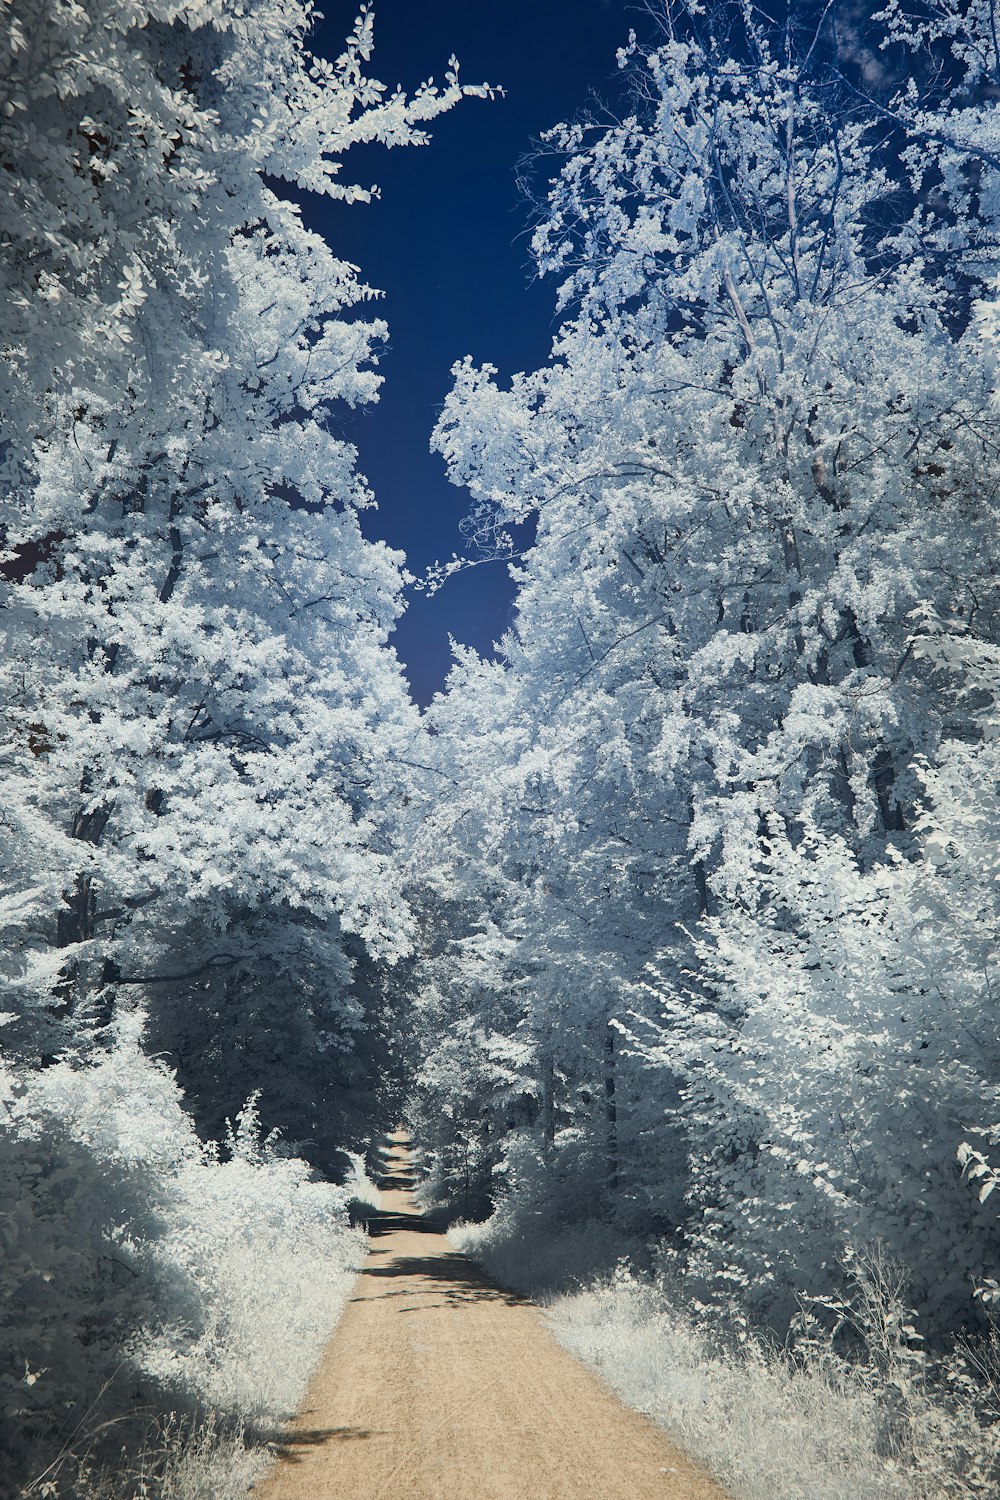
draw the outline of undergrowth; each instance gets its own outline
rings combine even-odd
[[[357,1164],[353,1179],[341,1187],[318,1179],[307,1164],[263,1137],[253,1097],[219,1147],[206,1147],[197,1139],[172,1075],[142,1054],[138,1021],[121,1025],[116,1045],[87,1066],[61,1061],[24,1082],[0,1069],[0,1202],[8,1206],[0,1218],[0,1436],[0,1500],[233,1500],[245,1492],[298,1403],[347,1296],[365,1238],[347,1222],[350,1199],[374,1194]]]
[[[957,1347],[945,1358],[925,1354],[900,1271],[878,1247],[854,1256],[848,1266],[850,1293],[842,1299],[804,1300],[785,1346],[751,1332],[736,1310],[725,1316],[696,1303],[668,1259],[656,1274],[636,1272],[626,1261],[575,1290],[553,1291],[558,1256],[564,1254],[563,1287],[577,1279],[566,1267],[579,1266],[581,1240],[591,1261],[597,1258],[602,1226],[545,1235],[545,1256],[534,1254],[535,1236],[519,1240],[502,1214],[482,1225],[456,1225],[449,1236],[458,1248],[476,1257],[503,1283],[543,1298],[551,1327],[561,1343],[598,1373],[626,1404],[649,1415],[678,1445],[716,1476],[734,1500],[984,1500],[1000,1493],[1000,1343],[995,1329],[973,1346]]]

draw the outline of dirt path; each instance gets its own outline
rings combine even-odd
[[[371,1218],[372,1248],[348,1306],[275,1468],[260,1492],[261,1500],[726,1500],[721,1490],[675,1450],[649,1420],[623,1407],[599,1381],[557,1344],[532,1305],[495,1287],[470,1260],[452,1250],[444,1236],[430,1231],[414,1208],[405,1138],[396,1136],[387,1152],[381,1211]]]

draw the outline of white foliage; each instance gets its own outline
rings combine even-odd
[[[538,268],[557,277],[560,324],[546,365],[501,384],[494,367],[460,360],[433,441],[472,500],[467,527],[489,555],[512,523],[534,522],[537,540],[515,567],[518,611],[495,664],[459,652],[447,694],[432,707],[435,765],[454,787],[427,820],[427,864],[450,899],[448,947],[426,967],[432,1033],[413,1111],[435,1154],[435,1183],[455,1199],[461,1168],[440,1121],[459,1114],[483,1205],[530,1218],[546,1183],[568,1219],[586,1211],[682,1241],[705,1305],[787,1328],[798,1292],[835,1292],[848,1244],[879,1239],[906,1264],[930,1333],[983,1325],[981,1289],[996,1280],[996,1213],[961,1181],[955,1150],[997,1121],[1000,1041],[996,1022],[998,426],[994,319],[998,198],[995,7],[947,5],[914,16],[893,3],[875,24],[899,45],[930,48],[941,87],[925,87],[924,59],[894,97],[853,90],[828,16],[797,10],[786,28],[755,8],[720,4],[659,6],[660,36],[622,53],[634,99],[619,115],[557,127],[546,138],[547,191],[533,239]],[[489,966],[474,944],[491,932]]]
[[[354,141],[423,142],[426,124],[465,93],[452,66],[442,89],[426,84],[410,99],[367,76],[373,20],[365,10],[336,64],[313,59],[303,45],[312,10],[300,0],[265,0],[239,7],[217,0],[194,9],[180,4],[4,7],[6,85],[13,110],[0,123],[0,153],[17,167],[4,175],[2,430],[4,583],[3,758],[12,853],[4,874],[14,903],[46,877],[37,905],[8,931],[24,1005],[44,1004],[53,987],[46,946],[61,949],[66,1004],[84,1004],[112,971],[119,982],[231,960],[247,939],[225,940],[247,909],[277,908],[357,934],[373,954],[391,962],[410,946],[412,930],[391,848],[402,755],[420,730],[386,637],[401,609],[400,555],[362,538],[356,511],[371,501],[351,448],[330,430],[333,404],[374,400],[384,324],[356,311],[373,294],[274,191],[275,180],[352,198],[337,176],[342,155]],[[201,933],[201,949],[181,964],[159,963],[164,942],[175,951],[184,922]]]
[[[225,1162],[198,1141],[171,1075],[144,1056],[136,1020],[121,1025],[116,1043],[99,1060],[82,1067],[63,1062],[27,1080],[5,1066],[0,1077],[4,1117],[0,1138],[4,1256],[0,1310],[5,1354],[0,1375],[4,1451],[12,1472],[38,1472],[54,1461],[53,1480],[69,1480],[111,1416],[123,1435],[143,1430],[150,1411],[212,1412],[221,1420],[274,1424],[293,1410],[346,1297],[364,1238],[347,1224],[346,1205],[351,1189],[318,1181],[299,1159],[274,1156],[260,1143]]]
[[[958,1365],[934,1386],[912,1364],[885,1371],[875,1363],[845,1361],[822,1339],[786,1352],[754,1341],[727,1347],[716,1342],[695,1314],[679,1309],[665,1293],[620,1271],[605,1283],[555,1300],[548,1314],[559,1341],[594,1368],[625,1402],[649,1414],[683,1449],[715,1473],[735,1500],[936,1500],[992,1494],[1000,1456],[996,1423],[985,1424],[972,1387],[964,1384]]]
[[[411,949],[415,931],[398,852],[409,762],[422,730],[387,638],[402,608],[401,555],[363,538],[357,512],[373,501],[350,446],[337,435],[336,408],[375,400],[385,324],[365,311],[374,294],[282,197],[282,184],[352,200],[371,191],[341,179],[342,156],[354,143],[423,144],[429,123],[468,93],[451,61],[442,84],[389,90],[369,73],[374,18],[364,6],[339,58],[328,63],[307,51],[312,0],[0,1],[0,766],[0,984],[4,1042],[4,1351],[0,1381],[11,1437],[2,1444],[15,1480],[35,1439],[65,1467],[90,1440],[91,1402],[109,1380],[101,1411],[129,1414],[135,1381],[160,1413],[179,1407],[273,1421],[292,1403],[341,1302],[356,1238],[344,1226],[345,1191],[316,1182],[292,1152],[295,1140],[332,1169],[338,1127],[363,1140],[383,1102],[372,1029],[378,973]],[[225,1163],[200,1146],[257,1088],[291,1143],[261,1145],[248,1110]],[[164,1053],[183,1076],[185,1103],[165,1069],[145,1059]],[[141,1002],[149,1021],[141,1042],[131,1016]]]

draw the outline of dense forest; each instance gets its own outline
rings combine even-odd
[[[551,281],[556,331],[547,363],[508,382],[455,350],[454,383],[430,440],[467,499],[466,552],[423,582],[444,589],[456,568],[506,560],[518,585],[513,629],[487,658],[459,646],[446,688],[423,714],[413,705],[390,637],[413,583],[401,553],[365,538],[358,516],[373,500],[337,412],[376,400],[386,331],[361,272],[304,225],[296,193],[364,200],[344,155],[354,144],[421,145],[434,118],[487,88],[447,75],[408,94],[376,82],[372,15],[364,9],[336,60],[310,52],[311,0],[0,0],[4,85],[0,102],[0,562],[3,803],[0,815],[0,1436],[2,1496],[188,1495],[177,1474],[228,1445],[233,1471],[293,1405],[346,1295],[376,1140],[402,1118],[413,1133],[424,1199],[499,1276],[533,1291],[592,1285],[581,1352],[603,1320],[672,1315],[702,1339],[700,1358],[775,1379],[796,1369],[864,1408],[871,1438],[869,1487],[766,1489],[772,1497],[995,1495],[1000,1467],[1000,1024],[996,1002],[1000,864],[1000,22],[994,0],[888,0],[882,9],[652,0],[618,57],[630,104],[554,126],[524,165],[535,271]]]

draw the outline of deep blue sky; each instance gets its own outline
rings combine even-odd
[[[429,435],[450,382],[449,367],[464,354],[497,364],[503,376],[544,363],[552,335],[553,286],[530,281],[526,227],[529,212],[515,186],[516,163],[540,131],[578,112],[592,91],[611,100],[621,89],[614,53],[640,21],[630,0],[376,0],[373,76],[410,90],[430,75],[442,81],[449,53],[458,55],[464,81],[499,83],[507,95],[493,102],[469,99],[434,124],[430,146],[395,150],[365,148],[346,158],[343,171],[366,186],[377,181],[383,196],[368,206],[311,201],[304,205],[308,222],[326,236],[337,254],[360,265],[365,280],[386,293],[379,309],[390,325],[390,348],[380,367],[386,381],[378,407],[344,418],[344,433],[356,443],[380,508],[364,517],[365,531],[405,550],[411,572],[464,549],[458,526],[467,506],[465,493],[447,483],[442,460],[428,451]],[[442,686],[449,664],[448,635],[485,652],[510,623],[513,591],[504,563],[493,563],[453,577],[433,599],[416,593],[393,640],[421,705]],[[354,19],[355,4],[326,0],[325,19],[311,38],[314,50],[335,58]]]

